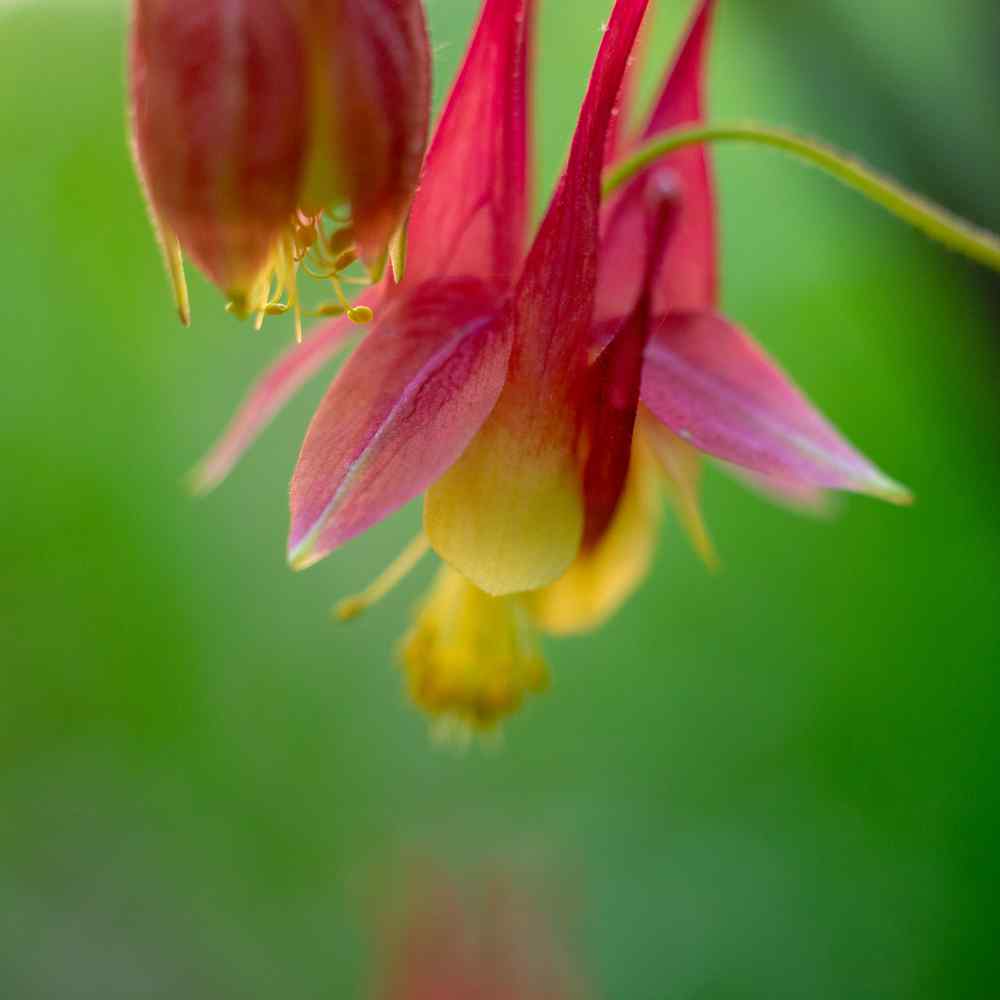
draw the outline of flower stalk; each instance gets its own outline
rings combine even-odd
[[[606,198],[661,158],[690,146],[721,142],[744,142],[778,149],[819,168],[942,245],[996,271],[1000,271],[1000,239],[996,234],[970,223],[850,156],[827,145],[797,135],[784,129],[750,123],[738,123],[694,128],[681,128],[659,135],[613,166],[604,174],[603,189]]]

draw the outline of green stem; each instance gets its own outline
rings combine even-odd
[[[921,230],[932,239],[995,270],[1000,272],[1000,239],[994,234],[962,219],[839,151],[780,129],[750,124],[737,124],[681,129],[667,132],[650,141],[606,173],[603,188],[607,196],[635,177],[657,160],[684,147],[711,142],[747,142],[779,149],[820,168],[900,218]]]

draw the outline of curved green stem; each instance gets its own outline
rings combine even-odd
[[[898,183],[839,151],[780,129],[750,124],[738,124],[681,129],[666,132],[647,143],[606,173],[603,188],[606,196],[618,189],[663,156],[688,146],[712,142],[747,142],[779,149],[820,168],[900,218],[921,230],[932,239],[995,270],[1000,272],[1000,239],[994,234],[964,220],[907,189]]]

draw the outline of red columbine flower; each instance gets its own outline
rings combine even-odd
[[[679,153],[635,180],[600,213],[600,180],[620,92],[647,0],[618,0],[603,39],[564,173],[530,250],[524,251],[527,214],[527,82],[534,4],[529,0],[486,0],[469,52],[435,134],[412,210],[406,280],[367,293],[379,306],[377,323],[334,381],[310,426],[292,482],[290,558],[296,568],[310,565],[427,489],[424,536],[346,612],[354,611],[382,594],[430,544],[447,562],[402,649],[411,695],[431,713],[490,727],[547,681],[532,635],[537,627],[560,633],[592,627],[613,611],[643,577],[653,548],[661,484],[673,495],[704,553],[710,550],[697,508],[697,458],[692,446],[748,468],[781,489],[848,488],[897,497],[896,488],[837,435],[761,352],[715,313],[715,217],[707,159],[699,149]],[[204,488],[220,480],[287,396],[344,343],[350,325],[336,320],[283,359],[261,382],[198,475]],[[703,2],[645,132],[699,119],[710,2]]]
[[[299,307],[294,283],[298,265],[310,250],[324,273],[333,273],[358,255],[375,268],[407,209],[422,162],[429,114],[429,47],[420,0],[135,0],[130,45],[130,110],[136,162],[163,243],[183,320],[189,318],[181,261],[182,249],[225,292],[240,315]],[[331,212],[335,230],[323,218]]]
[[[594,308],[603,150],[615,102],[648,0],[618,0],[605,32],[563,178],[528,253],[528,81],[534,12],[533,0],[486,0],[473,40],[431,144],[411,213],[405,281],[370,292],[378,301],[377,322],[334,381],[311,423],[292,482],[290,556],[294,567],[307,567],[433,485],[453,466],[495,412],[515,413],[529,373],[545,367],[557,389],[570,385],[583,366]],[[543,687],[546,676],[531,635],[530,611],[510,594],[524,585],[494,587],[445,567],[403,651],[412,695],[429,711],[488,726],[515,708],[526,692]],[[348,324],[337,320],[280,363],[255,392],[226,437],[199,470],[203,487],[218,480],[285,397],[347,338]],[[554,397],[539,421],[525,413],[531,431],[522,441],[531,453],[560,456],[560,484],[573,490],[574,465],[561,455],[575,437],[573,412]],[[510,511],[517,521],[509,560],[533,563],[539,535],[552,526],[537,508]],[[441,520],[427,507],[432,542],[448,559],[460,541],[437,530]],[[522,444],[508,438],[496,446],[515,459]],[[468,502],[489,501],[487,489]],[[483,539],[468,540],[474,551]]]

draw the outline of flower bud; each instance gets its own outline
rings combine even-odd
[[[299,263],[311,253],[314,271],[336,280],[336,257],[329,245],[343,246],[346,228],[366,265],[376,265],[405,213],[421,167],[429,116],[429,48],[420,0],[135,0],[130,47],[131,126],[137,165],[166,253],[183,317],[187,312],[180,253],[184,251],[231,300],[233,313],[262,315],[282,297],[299,312],[295,281]],[[341,232],[331,233],[323,215],[330,212]]]

